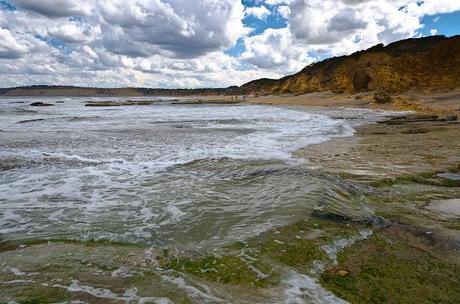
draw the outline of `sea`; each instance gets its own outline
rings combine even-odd
[[[352,109],[335,109],[260,105],[252,104],[190,104],[187,98],[149,97],[0,97],[0,241],[45,240],[105,241],[154,247],[197,248],[208,251],[261,234],[266,231],[309,218],[313,210],[332,203],[335,209],[359,217],[366,217],[372,212],[359,200],[344,199],[346,193],[354,191],[348,184],[310,169],[308,159],[296,157],[295,152],[307,146],[326,142],[338,137],[352,137],[357,126],[374,122],[386,117],[389,113]],[[153,102],[149,105],[87,107],[86,103],[102,101],[121,102],[128,100]],[[45,102],[53,106],[30,106],[35,102]]]

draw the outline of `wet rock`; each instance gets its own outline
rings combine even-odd
[[[380,229],[386,228],[391,226],[391,221],[382,217],[378,216],[372,216],[369,220],[373,227]]]
[[[430,132],[430,130],[425,128],[420,128],[412,127],[412,128],[405,130],[401,131],[401,134],[425,134]]]
[[[346,270],[342,269],[338,269],[335,273],[340,276],[345,277],[343,276],[348,276],[350,272]]]
[[[455,115],[444,115],[440,117],[441,120],[446,121],[457,121],[458,119],[459,118]]]
[[[41,102],[34,102],[29,105],[31,106],[53,106],[55,105],[47,103]]]
[[[432,211],[437,212],[448,218],[453,217],[460,217],[460,199],[448,199],[444,200],[433,200],[427,208],[431,210]]]
[[[374,98],[375,102],[381,104],[390,103],[392,102],[392,98],[390,94],[386,92],[375,92],[374,94]]]
[[[91,101],[86,103],[85,106],[88,107],[105,107],[124,106],[131,106],[148,105],[152,105],[154,101],[135,101],[130,100],[121,102],[113,101]]]
[[[409,115],[397,117],[391,119],[386,121],[380,122],[385,124],[392,125],[400,125],[409,123],[420,122],[444,122],[447,120],[444,118],[442,118],[437,115],[423,114],[415,114],[413,115]]]
[[[314,210],[313,210],[311,214],[312,216],[318,219],[327,220],[337,222],[352,222],[352,220],[351,218],[341,214],[330,212],[328,212],[318,209]]]
[[[441,178],[450,180],[455,181],[460,181],[460,173],[441,173],[436,175]]]
[[[32,119],[30,120],[25,120],[19,121],[16,123],[21,124],[35,122],[40,121],[44,121],[44,119]]]

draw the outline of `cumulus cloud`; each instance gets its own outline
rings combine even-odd
[[[203,55],[210,52],[227,48],[234,44],[238,38],[249,30],[243,26],[244,6],[239,2],[231,0],[209,1],[201,0],[197,1],[181,0],[170,1],[150,0],[137,0],[133,1],[119,0],[113,0],[99,5],[102,20],[103,44],[109,50],[115,53],[135,57],[146,57],[153,54],[160,54],[170,57],[188,58]]]
[[[271,14],[271,11],[269,10],[264,6],[260,6],[258,7],[249,7],[245,9],[245,11],[246,15],[251,16],[251,15],[259,19],[264,19]]]
[[[266,0],[262,1],[264,2],[268,5],[276,6],[277,5],[288,4],[292,2],[292,0]]]
[[[285,5],[281,5],[277,7],[277,10],[278,12],[283,18],[288,19],[290,14],[290,10],[289,6]]]
[[[348,53],[352,51],[366,48],[381,42],[388,43],[401,39],[415,36],[418,30],[422,28],[421,20],[423,16],[436,14],[447,13],[460,10],[460,2],[447,0],[326,0],[294,0],[289,4],[290,12],[290,23],[289,28],[295,38],[307,45],[311,49],[326,50],[334,55]]]
[[[16,10],[0,5],[0,86],[12,86],[34,84],[64,84],[102,86],[201,87],[237,85],[261,77],[280,77],[297,71],[313,61],[316,54],[333,55],[347,54],[382,42],[387,43],[400,39],[419,35],[423,16],[460,11],[460,1],[441,0],[256,0],[252,7],[246,7],[238,0],[2,0],[15,6]],[[257,22],[265,27],[252,30],[245,23],[249,15],[268,22]],[[280,28],[280,23],[271,28],[270,20],[282,17],[287,26]],[[266,18],[273,13],[275,18]]]
[[[24,9],[49,17],[55,18],[56,17],[63,17],[67,16],[84,15],[89,14],[91,5],[87,1],[83,0],[18,0],[13,0],[12,3],[18,7]]]
[[[29,50],[29,46],[25,41],[20,41],[14,37],[8,29],[4,29],[0,28],[0,58],[16,59],[21,57]]]
[[[309,58],[305,47],[299,45],[295,45],[290,32],[287,28],[275,29],[270,28],[264,31],[262,34],[249,37],[244,41],[246,51],[240,56],[240,59],[258,68],[270,70],[276,68],[283,74],[295,72],[312,62],[313,58]]]

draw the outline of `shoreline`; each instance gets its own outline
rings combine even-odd
[[[374,99],[374,92],[369,92],[343,95],[330,92],[322,92],[299,95],[262,96],[248,99],[248,103],[279,105],[297,105],[323,107],[339,107],[352,108],[377,109],[399,111],[414,111],[424,114],[430,114],[444,116],[455,116],[460,117],[460,88],[455,90],[444,92],[411,92],[411,91],[404,93],[391,95],[391,101],[386,103],[376,103]]]

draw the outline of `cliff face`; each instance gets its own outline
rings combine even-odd
[[[367,50],[355,53],[349,56],[331,58],[308,66],[298,73],[278,80],[272,80],[268,79],[250,82],[240,87],[240,93],[247,94],[260,94],[260,95],[289,93],[296,94],[325,91],[329,90],[336,93],[353,93],[367,91],[403,92],[412,89],[435,89],[448,90],[460,86],[460,36],[447,38],[442,35],[424,38],[403,40],[386,46],[378,45]]]

